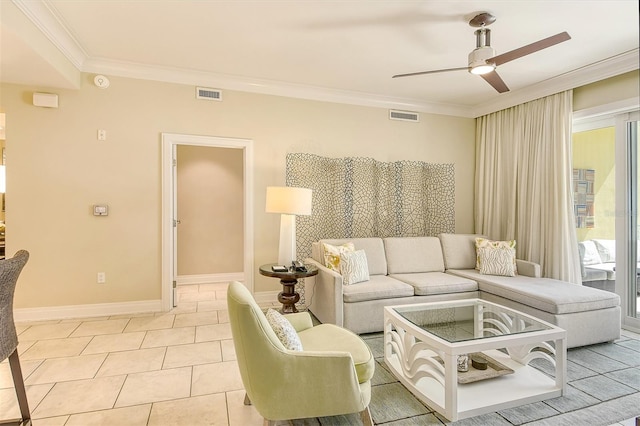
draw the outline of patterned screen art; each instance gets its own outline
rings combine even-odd
[[[340,238],[405,236],[434,236],[438,234],[455,232],[455,176],[453,164],[432,164],[416,161],[380,162],[370,158],[327,158],[305,153],[291,153],[286,156],[286,185],[313,189],[312,216],[300,216],[296,217],[297,257],[303,259],[311,255],[311,244],[319,239]]]

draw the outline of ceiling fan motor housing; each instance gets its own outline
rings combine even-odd
[[[472,72],[474,68],[481,66],[491,66],[493,70],[496,64],[488,63],[487,64],[487,60],[496,56],[495,51],[492,47],[488,46],[483,46],[475,49],[469,54],[468,59],[468,63],[470,72]]]

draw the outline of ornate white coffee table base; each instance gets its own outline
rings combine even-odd
[[[474,308],[475,324],[473,333],[482,337],[452,342],[434,335],[409,321],[394,309],[407,309],[402,306],[386,307],[384,315],[384,353],[385,363],[404,386],[430,407],[452,421],[560,396],[566,391],[566,332],[562,329],[524,314],[489,302],[473,299],[465,301],[439,302],[412,306],[426,309],[463,306],[476,301],[481,302]],[[515,371],[511,374],[485,380],[462,384],[458,384],[457,355],[481,352]],[[537,358],[547,359],[555,368],[555,379],[527,364]],[[527,331],[525,322],[532,318],[538,326],[543,323],[544,330]],[[506,348],[508,354],[496,349]]]

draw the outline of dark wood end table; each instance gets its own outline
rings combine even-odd
[[[307,271],[294,271],[290,270],[286,272],[276,272],[272,270],[272,267],[278,264],[268,264],[260,266],[259,270],[260,274],[265,276],[279,278],[284,290],[278,294],[278,301],[283,304],[282,311],[283,314],[299,312],[298,311],[295,305],[300,299],[300,294],[295,291],[295,287],[298,279],[310,277],[318,274],[318,270],[316,266],[312,265],[305,265]]]

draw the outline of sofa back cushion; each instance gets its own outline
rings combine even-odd
[[[439,239],[435,237],[389,237],[383,239],[385,250],[388,270],[389,274],[415,273],[424,272],[444,272],[444,262],[442,254],[442,250]]]
[[[332,244],[330,245],[338,246],[348,242],[352,242],[356,250],[365,250],[367,262],[370,275],[387,275],[387,265],[383,242],[382,238],[374,237],[370,238],[356,238],[334,239],[325,239],[321,240],[317,243],[313,243],[312,250],[312,257],[317,261],[324,264],[322,249],[322,243]]]
[[[579,253],[582,266],[583,265],[593,265],[603,263],[599,251],[596,246],[595,242],[591,240],[579,242]]]
[[[616,262],[616,255],[615,240],[593,239],[598,252],[603,263],[612,262]]]
[[[443,233],[438,236],[441,244],[446,269],[475,269],[477,259],[476,254],[476,237],[487,238],[486,236],[475,234],[449,234]]]

